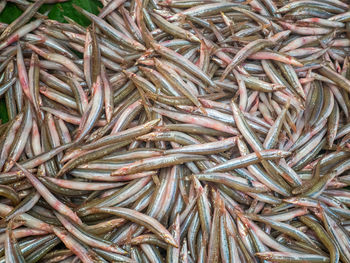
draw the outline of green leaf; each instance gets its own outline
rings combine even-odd
[[[7,3],[6,6],[6,7],[0,15],[0,22],[7,23],[9,24],[10,23],[20,16],[22,12],[19,8],[17,8],[15,4],[11,3]]]
[[[8,117],[6,107],[5,101],[6,100],[2,99],[0,101],[0,117],[1,123],[6,123],[8,121]]]
[[[81,25],[86,26],[90,24],[89,20],[73,8],[73,4],[79,6],[88,11],[92,13],[96,14],[100,11],[98,9],[102,7],[101,3],[97,0],[74,0],[55,4],[46,4],[39,9],[39,12],[43,13],[50,10],[48,17],[51,19],[56,20],[60,22],[65,22],[64,15],[72,19]],[[6,7],[0,15],[0,22],[6,23],[10,23],[20,16],[22,12],[15,4],[11,3],[7,3]],[[0,119],[3,124],[8,121],[6,106],[4,100],[0,98]]]
[[[92,13],[97,14],[98,12],[98,8],[103,6],[96,0],[73,0],[66,2],[60,3],[53,5],[44,5],[40,10],[42,13],[46,11],[51,9],[51,10],[48,16],[51,19],[58,20],[56,21],[62,22],[66,22],[64,18],[64,16],[66,16],[74,20],[81,25],[86,26],[90,24],[90,22],[88,19],[73,8],[73,4],[79,6]]]

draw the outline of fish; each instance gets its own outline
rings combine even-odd
[[[349,51],[350,21],[349,2],[337,0],[303,0],[285,1],[259,0],[227,2],[200,0],[101,0],[101,9],[69,4],[70,0],[38,0],[33,2],[22,0],[0,1],[0,13],[8,10],[7,2],[23,11],[19,17],[0,25],[0,98],[8,116],[0,124],[0,262],[173,262],[233,262],[313,262],[350,263],[350,192],[350,126],[349,121],[350,99],[350,74]],[[41,5],[55,8],[67,5],[91,23],[83,27],[77,17],[64,16],[65,22],[50,19],[51,13],[41,13]]]

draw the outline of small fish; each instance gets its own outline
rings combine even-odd
[[[350,184],[350,71],[349,52],[350,21],[349,2],[340,0],[248,1],[168,0],[101,0],[102,9],[73,5],[74,10],[92,22],[89,26],[82,26],[79,17],[64,17],[67,23],[52,20],[53,12],[40,14],[42,5],[57,8],[69,8],[68,0],[0,0],[0,12],[12,12],[14,5],[24,12],[8,24],[0,23],[0,100],[9,117],[0,121],[0,262],[158,262],[186,263],[199,262],[315,262],[350,263],[350,194],[348,188]]]

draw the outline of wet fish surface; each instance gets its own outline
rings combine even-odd
[[[245,263],[276,262],[287,263],[310,262],[350,263],[350,23],[349,0],[252,0],[248,1],[186,0],[100,0],[102,7],[96,15],[78,6],[72,6],[92,23],[86,28],[67,16],[64,23],[47,18],[48,13],[40,13],[41,5],[63,2],[67,0],[0,0],[0,13],[9,3],[25,11],[10,24],[0,23],[0,97],[6,106],[9,121],[0,125],[0,262],[8,263],[21,262],[94,262]]]

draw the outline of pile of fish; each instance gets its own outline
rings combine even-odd
[[[9,121],[0,125],[0,262],[12,263],[17,262],[152,262],[187,263],[198,262],[253,263],[264,262],[350,262],[350,164],[350,21],[349,2],[338,0],[259,0],[239,1],[203,0],[100,0],[103,6],[96,15],[74,5],[76,10],[92,22],[87,29],[66,16],[66,24],[51,19],[37,11],[43,4],[62,1],[40,0],[33,2],[13,0],[24,13],[10,24],[0,24],[0,96],[6,104]],[[5,8],[7,0],[0,0],[0,10]]]

